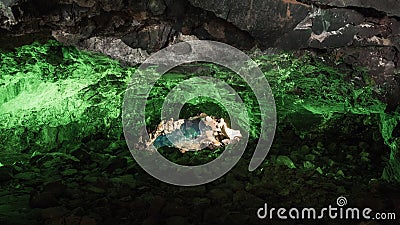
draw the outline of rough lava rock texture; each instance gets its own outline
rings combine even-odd
[[[4,62],[0,68],[0,113],[1,128],[2,137],[0,143],[0,149],[6,153],[11,151],[26,152],[32,152],[38,149],[51,149],[56,148],[64,142],[73,142],[89,136],[93,137],[104,131],[109,135],[117,138],[120,133],[120,126],[118,121],[121,114],[122,97],[126,83],[129,79],[132,71],[122,72],[118,63],[103,56],[94,57],[89,54],[83,55],[75,49],[69,49],[63,48],[60,43],[53,42],[43,45],[37,44],[21,47],[15,57],[10,57],[13,53],[0,54],[0,59]]]
[[[304,2],[308,2],[313,3],[317,5],[325,5],[335,7],[351,7],[364,8],[366,9],[371,8],[379,12],[381,12],[385,13],[389,16],[395,16],[400,17],[400,2],[396,0],[374,1],[376,0],[348,0],[344,1],[340,0],[303,0]]]
[[[151,53],[175,42],[180,36],[193,35],[200,39],[210,39],[224,42],[243,49],[277,47],[281,49],[308,49],[333,55],[336,49],[350,49],[354,56],[367,54],[378,58],[387,67],[398,67],[400,44],[400,3],[394,0],[380,1],[361,1],[357,0],[345,1],[317,0],[248,0],[244,1],[228,0],[217,2],[210,0],[180,0],[176,1],[146,0],[137,1],[81,0],[3,0],[0,4],[0,41],[2,48],[11,48],[37,40],[45,40],[54,38],[64,43],[103,53],[126,63],[133,64],[142,62],[145,57],[144,51]],[[358,62],[373,70],[377,64],[371,65],[367,57],[358,58]],[[393,57],[386,59],[384,53],[388,51],[394,52]],[[120,38],[124,44],[106,44],[117,42]],[[383,75],[393,76],[392,72],[385,71]],[[126,45],[135,50],[126,50]],[[341,55],[336,55],[337,59],[342,60]],[[120,57],[116,52],[123,52]]]
[[[140,63],[150,54],[166,46],[191,37],[220,41],[247,50],[257,47],[263,49],[272,47],[285,50],[294,49],[307,49],[331,58],[335,61],[345,61],[349,67],[363,66],[369,69],[376,83],[387,89],[383,98],[394,108],[400,103],[396,98],[398,92],[391,87],[399,85],[397,80],[400,45],[400,3],[394,0],[378,1],[370,0],[366,1],[352,0],[348,1],[318,0],[248,0],[244,1],[234,0],[226,0],[217,2],[210,0],[179,0],[175,1],[147,0],[134,1],[84,0],[3,0],[0,4],[0,41],[2,49],[13,48],[37,40],[41,41],[54,38],[66,44],[89,50],[103,53],[129,65]]]
[[[189,0],[194,5],[213,12],[219,17],[224,19],[243,30],[247,31],[258,40],[259,45],[269,47],[274,46],[275,41],[279,39],[283,34],[292,29],[306,17],[311,7],[309,5],[303,4],[293,1],[286,1],[266,0],[237,1],[227,0],[218,2],[209,0]]]
[[[116,54],[107,53],[123,50],[125,46],[104,46],[102,50],[92,45],[102,45],[104,38],[109,37],[116,39],[120,39],[126,44],[134,49],[142,49],[150,53],[158,50],[173,42],[181,35],[188,35],[192,34],[205,39],[213,39],[229,43],[238,47],[251,48],[254,44],[253,38],[248,34],[216,16],[212,13],[192,6],[184,0],[174,1],[145,0],[139,1],[116,1],[102,0],[98,1],[76,0],[40,0],[24,1],[7,1],[0,4],[0,42],[3,49],[10,49],[36,40],[40,41],[54,38],[66,44],[77,46],[84,49],[99,51],[114,58]],[[123,61],[130,61],[127,59],[119,59]],[[142,61],[138,58],[137,62]]]
[[[218,3],[210,0],[189,0],[194,5],[213,12],[217,16],[229,22],[248,33],[255,38],[257,46],[262,48],[271,47],[277,47],[281,49],[307,49],[330,56],[334,62],[343,61],[351,68],[362,67],[367,68],[372,79],[381,87],[386,90],[383,96],[384,101],[388,103],[388,111],[394,110],[400,103],[398,99],[399,92],[397,87],[399,86],[398,77],[400,42],[400,26],[399,17],[400,11],[399,2],[394,0],[382,1],[346,1],[314,0],[310,1],[278,0],[261,1],[256,0],[246,1],[226,0]]]
[[[329,63],[334,64],[344,63],[347,67],[354,69],[361,67],[367,68],[370,81],[380,90],[381,98],[387,105],[386,112],[393,113],[399,105],[400,85],[399,71],[400,59],[400,2],[395,0],[376,1],[372,0],[351,0],[347,1],[325,0],[224,0],[217,3],[211,0],[141,0],[135,1],[113,0],[0,0],[0,45],[2,50],[9,50],[19,46],[37,41],[43,42],[52,39],[83,49],[100,52],[116,59],[128,65],[134,65],[143,61],[149,54],[178,41],[195,38],[221,41],[245,50],[256,48],[263,50],[271,47],[283,50],[302,50],[312,51],[316,57],[321,57]]]

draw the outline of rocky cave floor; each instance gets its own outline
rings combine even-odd
[[[385,183],[380,178],[389,150],[377,141],[373,142],[366,127],[350,138],[337,135],[335,140],[329,137],[316,139],[301,139],[289,128],[278,133],[267,159],[260,168],[252,172],[247,171],[250,155],[244,156],[233,170],[212,183],[194,187],[180,187],[164,183],[150,176],[136,164],[127,148],[124,140],[117,141],[105,140],[100,137],[93,137],[80,143],[64,143],[51,153],[28,156],[9,156],[8,162],[18,161],[12,165],[0,166],[0,224],[63,224],[67,225],[124,224],[164,224],[168,225],[199,224],[351,224],[364,225],[395,224],[399,221],[325,220],[262,220],[257,218],[257,209],[268,203],[269,207],[301,208],[306,207],[323,208],[329,205],[336,206],[336,199],[340,196],[347,197],[349,207],[371,208],[376,212],[393,212],[400,213],[400,190],[393,184]],[[172,155],[181,162],[196,162],[209,161],[210,151],[203,150],[205,154],[186,153],[182,155],[178,150]]]

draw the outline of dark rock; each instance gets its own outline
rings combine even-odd
[[[2,2],[0,2],[0,27],[6,29],[12,25],[17,23],[13,14],[12,11],[11,7],[8,6],[10,5],[5,4]]]
[[[122,9],[124,5],[122,4],[124,4],[122,0],[103,0],[101,1],[97,1],[105,11],[118,11]]]
[[[181,205],[173,202],[169,203],[167,203],[165,207],[162,210],[162,215],[167,216],[165,217],[180,216],[188,216],[190,213],[189,209],[188,209]]]
[[[71,168],[61,171],[61,174],[64,176],[73,176],[77,174],[78,172],[78,170],[76,169]]]
[[[185,0],[165,0],[165,2],[167,6],[167,15],[171,16],[171,17],[176,19],[180,19],[184,18],[185,14],[189,9],[189,5],[187,1]]]
[[[108,189],[109,191],[110,182],[108,179],[101,177],[97,177],[94,182],[90,182],[90,184],[86,185],[87,186],[81,188],[82,191],[87,191],[98,194],[103,194],[107,192]]]
[[[314,17],[312,21],[313,26],[312,27],[314,33],[318,35],[326,31],[327,32],[339,30],[339,29],[344,27],[349,24],[355,26],[361,24],[365,19],[363,15],[354,10],[348,9],[340,9],[333,8],[335,9],[321,9],[321,13]]]
[[[389,47],[370,47],[366,48],[343,48],[344,53],[343,58],[344,62],[354,67],[365,67],[369,69],[368,73],[369,73],[371,78],[373,79],[376,84],[385,86],[390,85],[396,86],[393,79],[391,79],[395,73],[395,66],[393,62],[396,52],[393,48]],[[388,90],[392,89],[393,88],[388,88]]]
[[[260,207],[264,204],[264,200],[252,194],[245,191],[237,191],[233,196],[233,202],[234,202],[242,207],[249,208],[255,208]]]
[[[87,8],[94,7],[96,3],[96,1],[94,0],[73,0],[71,1],[75,2],[78,6]]]
[[[158,25],[150,26],[145,29],[143,29],[138,32],[133,32],[128,34],[121,39],[122,41],[132,48],[136,49],[137,48],[145,49],[151,52],[157,51],[163,47],[172,40],[174,36],[176,31],[170,26],[166,24],[160,24]]]
[[[232,192],[230,190],[216,189],[212,189],[208,194],[209,198],[214,201],[217,202],[222,203],[231,202],[232,198]]]
[[[227,219],[228,220],[228,224],[235,225],[252,224],[254,223],[250,223],[249,218],[253,216],[248,215],[244,215],[239,213],[231,213]]]
[[[380,2],[372,0],[364,0],[366,1],[353,0],[343,1],[337,0],[331,1],[333,0],[307,0],[307,2],[311,2],[318,5],[322,6],[326,5],[327,6],[332,6],[340,8],[350,7],[367,8],[372,8],[379,12],[381,12],[390,16],[395,16],[400,17],[400,2],[399,2],[395,0],[389,0],[382,2]]]
[[[83,181],[89,183],[93,183],[97,182],[100,178],[98,176],[91,174],[89,174],[83,177]]]
[[[78,159],[84,164],[89,164],[91,161],[91,156],[87,151],[83,149],[83,146],[80,146],[75,149],[70,151],[70,154]]]
[[[287,156],[279,155],[276,159],[276,164],[279,165],[285,166],[291,169],[297,168],[296,167],[296,166],[291,159]]]
[[[181,32],[187,35],[193,34],[202,39],[209,39],[221,41],[245,49],[250,49],[256,45],[261,48],[276,46],[284,49],[323,48],[333,48],[354,45],[373,46],[381,42],[386,45],[399,45],[395,34],[399,34],[398,21],[395,17],[386,19],[382,15],[399,16],[398,4],[395,0],[391,0],[381,4],[370,0],[362,3],[355,0],[345,2],[322,0],[284,0],[278,1],[272,0],[264,1],[260,0],[248,1],[229,0],[218,3],[208,0],[181,0],[177,1],[145,0],[132,2],[103,0],[99,1],[87,0],[69,0],[67,1],[46,3],[46,7],[39,7],[30,1],[13,1],[11,5],[5,4],[1,10],[4,30],[3,41],[4,45],[11,45],[10,37],[19,36],[11,41],[19,42],[26,39],[25,43],[32,42],[33,36],[37,39],[47,39],[51,36],[62,42],[105,54],[121,61],[125,64],[132,65],[143,62],[148,56],[147,52],[153,52],[176,41]],[[353,40],[354,35],[359,36],[357,40]]]
[[[88,216],[84,216],[82,217],[81,217],[80,221],[80,225],[96,225],[98,224],[95,218],[93,218]]]
[[[350,45],[352,44],[355,33],[356,35],[356,30],[354,26],[353,25],[349,25],[336,31],[326,32],[324,32],[318,35],[311,35],[310,43],[310,47],[317,48],[336,48],[345,46]]]
[[[47,208],[54,207],[59,205],[59,203],[55,195],[55,194],[47,192],[40,193],[38,192],[32,192],[31,195],[29,202],[30,207],[33,208]]]
[[[66,195],[67,187],[65,184],[63,184],[62,180],[58,180],[58,181],[51,182],[44,185],[43,190],[43,192],[55,194],[54,195],[57,197],[61,196]]]
[[[166,201],[163,197],[159,196],[156,196],[153,200],[153,201],[148,211],[148,214],[151,215],[156,215],[160,214],[160,213],[166,202]]]
[[[309,47],[309,43],[308,43],[312,33],[312,29],[296,29],[294,30],[289,32],[283,35],[282,38],[278,39],[276,43],[276,46],[282,49],[288,50],[289,49],[304,49]]]
[[[127,150],[128,152],[128,148],[125,140],[119,140],[121,141],[116,141],[109,144],[104,150],[105,151],[109,153],[111,153],[115,152],[119,150]]]
[[[0,223],[9,225],[30,224],[36,224],[37,219],[39,215],[36,210],[32,210],[36,212],[30,212],[28,203],[29,199],[29,195],[18,193],[6,193],[2,186],[0,197]],[[11,186],[13,192],[20,191]]]
[[[130,188],[134,188],[137,187],[137,181],[133,175],[131,174],[125,174],[127,175],[123,175],[116,177],[112,178],[109,180],[115,184],[120,185],[125,185]]]
[[[274,1],[270,0],[266,1],[259,0],[249,1],[234,1],[236,0],[223,1],[222,3],[209,0],[189,0],[193,5],[214,12],[217,16],[230,22],[241,29],[247,31],[255,38],[259,41],[260,45],[269,47],[273,45],[274,42],[289,30],[293,28],[305,18],[309,10],[309,6],[295,1]]]
[[[143,225],[156,225],[160,224],[160,217],[156,216],[150,216],[143,221]]]
[[[111,160],[106,168],[106,172],[107,171],[111,173],[115,171],[117,169],[122,169],[127,168],[127,160],[126,158],[116,157],[112,159]]]
[[[131,210],[139,212],[142,209],[146,207],[146,203],[142,200],[136,199],[130,203],[129,206]],[[145,213],[148,213],[144,211],[142,211]]]
[[[160,0],[149,0],[148,3],[148,7],[153,14],[154,15],[159,15],[163,14],[166,9],[166,5],[165,5],[164,1]]]
[[[106,198],[104,197],[100,197],[102,198],[97,198],[90,204],[93,206],[102,208],[103,207],[108,204],[109,204],[109,200]]]
[[[98,194],[102,194],[106,193],[106,190],[104,188],[91,185],[89,185],[84,189],[94,193]]]
[[[227,220],[229,216],[227,211],[222,207],[211,207],[207,209],[206,209],[203,216],[203,220],[205,224],[226,224]]]
[[[233,191],[243,190],[244,188],[244,182],[241,182],[235,178],[235,177],[232,173],[228,173],[226,177],[226,184],[227,188],[228,188]]]
[[[203,184],[202,186],[188,187],[180,187],[178,191],[182,196],[189,197],[197,197],[201,196],[202,198],[206,192],[206,188]]]
[[[73,208],[72,212],[74,215],[81,216],[85,215],[86,212],[85,211],[82,207],[78,207],[74,209]]]
[[[312,162],[315,160],[316,156],[312,154],[307,154],[306,156],[305,154],[305,159]]]
[[[400,21],[395,19],[392,19],[390,25],[391,29],[394,35],[395,34],[400,34]]]
[[[39,176],[36,172],[21,172],[23,173],[19,173],[14,176],[14,178],[22,180],[33,180]]]
[[[70,225],[80,224],[81,217],[75,216],[77,215],[69,215],[64,217],[63,216],[62,221],[65,223],[63,224]]]
[[[55,219],[60,218],[65,215],[69,211],[66,208],[62,207],[49,207],[51,208],[47,208],[40,210],[40,214],[42,218],[46,220],[51,219]]]
[[[315,17],[312,22],[312,32],[315,34],[319,35],[323,33],[323,32],[328,30],[329,24],[329,22],[325,21],[321,15],[319,15]]]
[[[181,31],[186,34],[193,32],[204,38],[211,38],[247,48],[254,46],[251,39],[255,39],[259,46],[273,46],[276,42],[286,49],[293,48],[303,48],[308,44],[307,38],[309,31],[297,29],[300,24],[309,19],[315,35],[320,35],[324,31],[329,32],[338,30],[348,25],[357,26],[363,22],[365,18],[376,18],[377,23],[381,23],[380,18],[385,14],[396,16],[400,14],[397,2],[393,0],[380,4],[371,0],[361,3],[355,0],[346,2],[321,0],[310,0],[294,1],[290,0],[274,1],[243,1],[231,0],[218,3],[208,0],[189,0],[193,7],[186,0],[175,1],[147,0],[131,2],[104,0],[100,1],[73,0],[67,1],[47,3],[45,7],[39,7],[29,1],[14,1],[11,5],[5,4],[2,11],[4,19],[3,26],[10,31],[7,35],[22,35],[27,36],[34,32],[37,37],[49,38],[51,32],[58,40],[89,49],[95,44],[84,44],[93,37],[99,40],[88,41],[99,45],[105,45],[112,39],[115,44],[122,36],[124,42],[133,47],[153,51],[167,45],[178,35],[175,31]],[[97,47],[98,51],[105,51],[111,53],[110,47],[105,48]],[[390,25],[392,33],[398,33],[396,25]],[[331,41],[334,45],[342,43],[347,44],[342,41]],[[17,22],[10,23],[13,16]],[[112,53],[112,57],[118,57],[118,54]],[[23,24],[17,27],[14,23]],[[319,47],[314,43],[311,47]],[[312,2],[315,8],[310,8]],[[216,16],[206,11],[213,12]],[[395,24],[394,21],[387,24]],[[298,34],[300,38],[294,38]]]
[[[197,197],[193,198],[193,204],[195,207],[201,209],[199,208],[204,208],[209,206],[211,202],[211,200],[207,198],[204,198]]]
[[[188,224],[188,222],[186,218],[185,217],[177,216],[172,216],[174,217],[170,217],[165,220],[165,224],[168,225],[184,225]]]
[[[3,182],[11,180],[13,177],[13,168],[8,166],[1,166],[0,169],[0,182]]]

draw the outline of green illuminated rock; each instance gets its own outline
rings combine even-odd
[[[66,48],[55,42],[50,42],[44,45],[34,44],[16,49],[16,53],[10,52],[0,54],[2,63],[0,69],[0,124],[1,138],[0,145],[3,150],[14,152],[50,149],[58,146],[64,141],[79,141],[85,137],[99,133],[105,136],[119,135],[119,122],[123,89],[132,69],[123,71],[117,62],[104,57],[78,51],[73,48]]]
[[[136,67],[121,67],[119,63],[106,57],[85,52],[51,41],[46,44],[36,43],[16,49],[12,52],[0,52],[0,147],[3,154],[60,151],[65,142],[81,142],[89,140],[107,139],[113,141],[120,140],[122,135],[121,110],[124,91]],[[359,71],[348,71],[324,64],[310,56],[295,57],[290,54],[279,54],[271,56],[260,56],[254,57],[272,87],[277,106],[278,122],[277,133],[281,132],[286,124],[294,127],[296,134],[301,138],[329,133],[333,130],[351,136],[351,127],[347,126],[344,118],[349,115],[359,115],[361,119],[352,123],[377,124],[380,128],[377,132],[391,149],[390,161],[382,176],[389,180],[400,180],[400,164],[398,158],[398,142],[392,135],[400,118],[397,113],[385,114],[385,105],[376,97],[380,90]],[[146,109],[146,124],[152,129],[159,123],[163,100],[178,83],[187,78],[202,75],[212,76],[225,81],[235,89],[246,105],[250,120],[250,137],[253,141],[259,136],[260,112],[253,94],[241,78],[227,69],[208,64],[202,64],[194,66],[184,66],[180,70],[172,71],[157,81],[150,94]],[[186,118],[197,115],[200,111],[218,117],[227,118],[226,112],[218,105],[208,99],[199,98],[187,103],[180,114]],[[146,85],[143,81],[136,77],[134,84]],[[0,162],[6,164],[13,163],[4,158]],[[362,85],[356,84],[362,79]]]

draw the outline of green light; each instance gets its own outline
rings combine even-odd
[[[135,70],[135,67],[122,67],[118,62],[101,55],[80,51],[72,47],[66,47],[54,40],[44,44],[35,43],[18,48],[11,52],[0,52],[0,143],[2,154],[39,151],[46,152],[53,150],[65,142],[80,142],[83,138],[97,134],[110,139],[121,139],[122,127],[120,117],[123,93]],[[272,87],[277,105],[278,118],[281,124],[285,121],[296,123],[293,119],[296,114],[307,115],[317,121],[322,129],[325,122],[346,114],[366,115],[372,123],[380,123],[380,132],[385,142],[392,150],[390,165],[383,176],[387,179],[400,180],[400,165],[398,159],[398,143],[391,136],[400,118],[398,114],[389,115],[384,112],[385,106],[376,96],[374,87],[363,71],[344,71],[317,61],[311,56],[296,57],[290,54],[284,53],[271,56],[262,56],[255,59]],[[152,89],[146,110],[147,122],[151,124],[158,124],[163,100],[171,89],[185,79],[196,76],[211,76],[225,81],[235,89],[245,104],[250,118],[250,138],[255,139],[259,136],[260,112],[253,93],[241,78],[229,70],[215,65],[202,63],[194,65],[185,65],[181,71],[172,71],[161,78]],[[216,107],[218,104],[207,98],[199,98],[187,103],[181,115],[187,117],[204,110],[209,114],[220,114],[215,116],[226,117],[225,109]],[[355,72],[366,85],[356,86],[349,74]],[[308,130],[297,127],[300,135],[306,134]],[[201,66],[201,70],[189,69]],[[184,72],[185,68],[192,72]],[[281,128],[278,123],[278,133]]]

